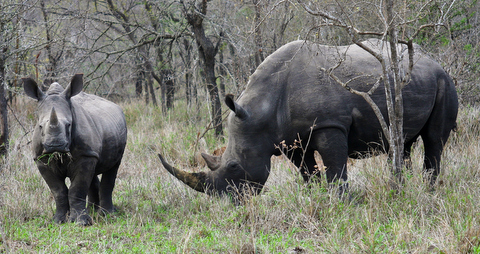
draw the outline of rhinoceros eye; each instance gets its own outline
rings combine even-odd
[[[227,165],[227,169],[230,171],[237,171],[242,169],[242,167],[239,163],[234,161],[229,161]]]
[[[42,136],[44,136],[43,125],[40,124],[39,127],[41,135]]]
[[[70,129],[71,125],[72,124],[68,123],[65,125],[66,131],[67,136],[69,133],[70,135]]]

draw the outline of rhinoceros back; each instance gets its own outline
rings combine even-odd
[[[114,103],[100,97],[82,92],[76,96],[72,97],[72,106],[74,114],[74,131],[72,131],[72,138],[74,142],[75,149],[80,153],[85,153],[84,155],[98,156],[99,160],[98,167],[103,168],[107,168],[119,162],[123,155],[127,137],[127,130],[125,117],[121,108]]]

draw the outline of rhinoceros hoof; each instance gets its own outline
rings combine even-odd
[[[82,215],[78,217],[77,216],[76,222],[78,225],[83,226],[89,226],[93,224],[93,220],[90,216],[85,214],[86,215]]]
[[[88,214],[84,213],[77,215],[72,213],[69,218],[69,221],[72,222],[76,222],[78,225],[83,226],[89,226],[93,224],[93,220]]]
[[[93,212],[94,211],[96,212],[101,211],[101,207],[99,205],[95,204],[88,204],[87,209],[87,211]]]
[[[115,213],[119,210],[116,209],[116,207],[112,207],[109,209],[102,209],[102,212],[106,214],[110,214]]]
[[[60,224],[65,223],[67,221],[66,216],[65,214],[61,215],[54,215],[53,219],[55,223]]]
[[[112,206],[108,208],[102,207],[101,206],[97,208],[99,209],[97,210],[96,210],[98,214],[104,216],[118,212],[117,211],[117,209],[113,206]]]

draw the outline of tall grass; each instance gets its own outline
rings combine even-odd
[[[227,198],[211,197],[194,191],[182,184],[163,169],[156,155],[159,151],[175,166],[192,171],[206,170],[196,158],[198,151],[211,151],[224,145],[224,139],[217,140],[210,131],[202,136],[208,123],[208,109],[205,104],[198,107],[187,107],[178,101],[175,110],[164,116],[160,109],[135,102],[122,104],[127,117],[129,130],[127,147],[114,190],[114,202],[119,212],[108,216],[94,215],[95,225],[86,228],[70,223],[59,225],[53,223],[54,201],[47,186],[34,165],[30,148],[31,132],[26,134],[22,127],[29,131],[33,130],[34,103],[19,102],[14,109],[18,121],[11,117],[11,140],[8,157],[4,161],[0,174],[0,252],[47,253],[101,253],[105,252],[136,253],[480,253],[480,180],[479,176],[480,154],[479,136],[480,124],[480,110],[472,107],[461,108],[458,120],[458,131],[452,134],[444,153],[442,163],[443,172],[435,191],[431,191],[423,180],[422,166],[423,154],[421,141],[415,145],[413,153],[413,169],[407,172],[405,184],[399,192],[391,190],[386,157],[382,155],[368,159],[349,161],[349,177],[352,199],[342,199],[323,182],[306,186],[295,167],[282,157],[273,157],[271,174],[261,195],[253,197],[243,206],[235,206]]]

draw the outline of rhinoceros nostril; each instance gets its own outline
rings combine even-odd
[[[63,143],[61,144],[55,143],[53,144],[44,144],[43,146],[44,148],[43,153],[46,154],[50,153],[57,152],[63,153],[70,152],[68,143]]]

